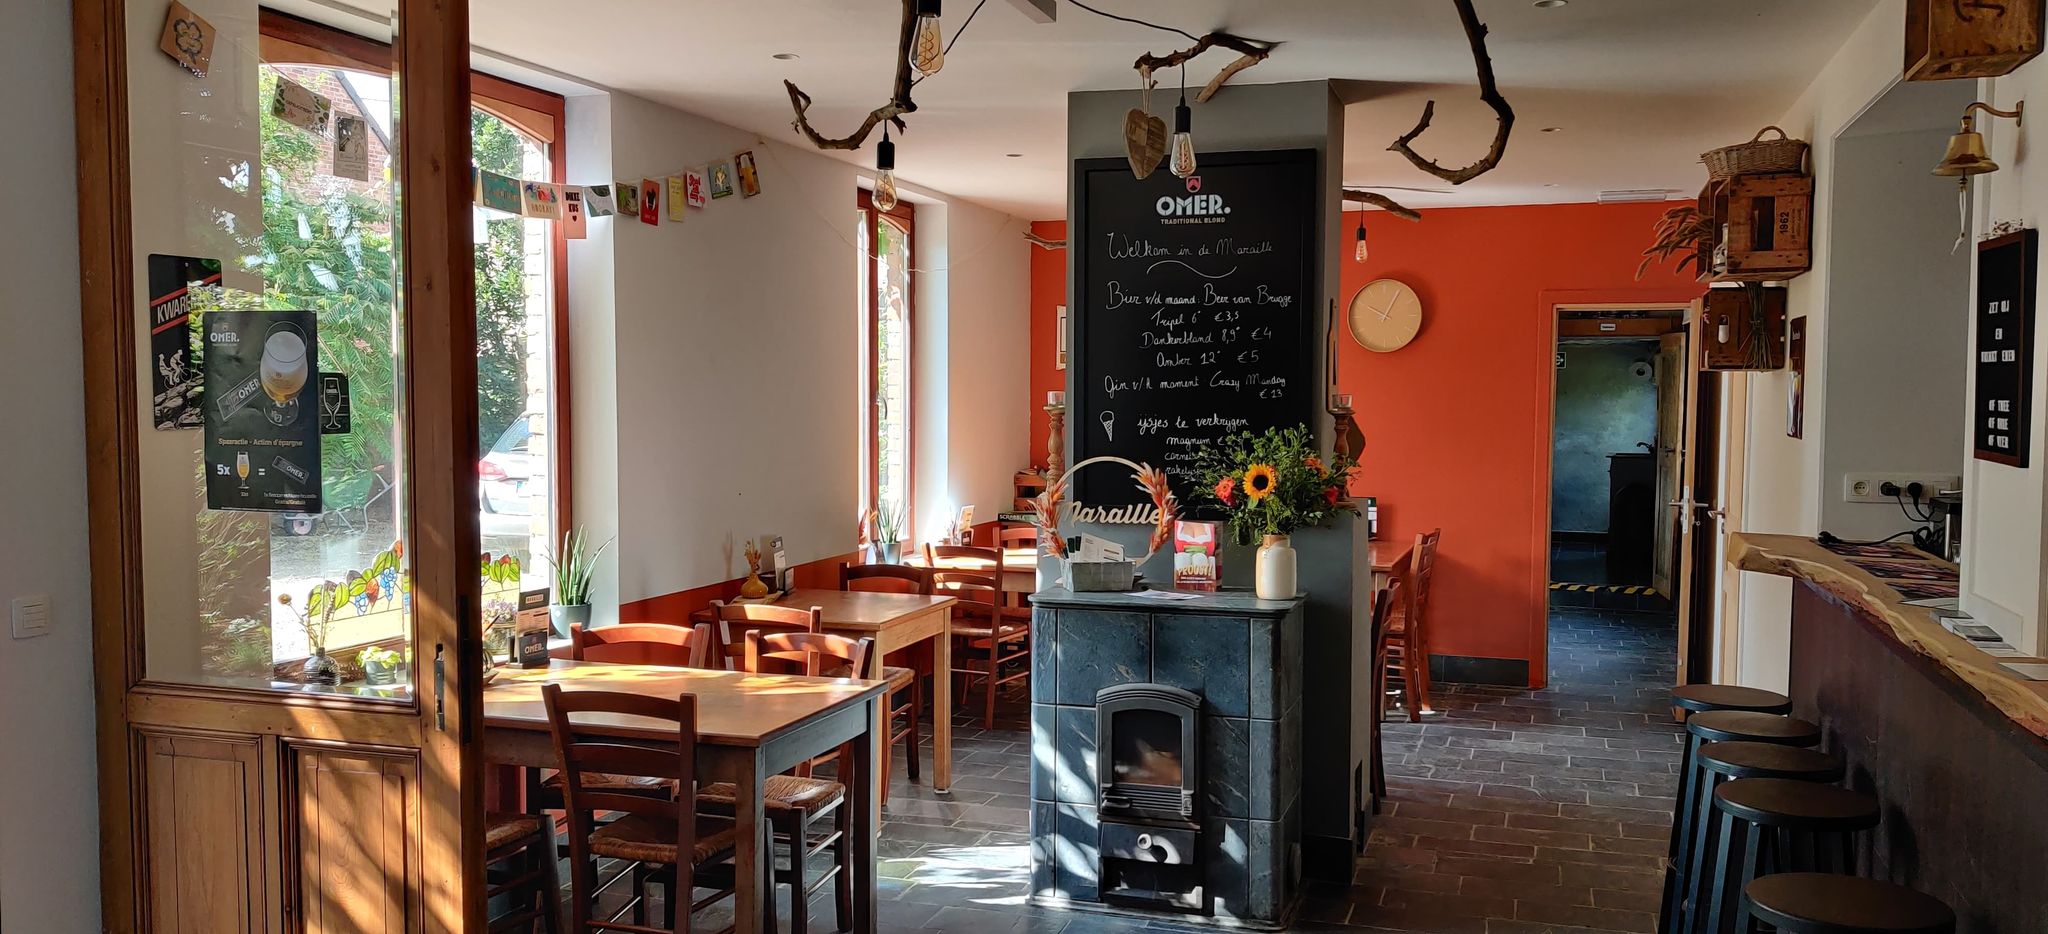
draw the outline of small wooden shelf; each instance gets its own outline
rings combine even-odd
[[[1810,270],[1812,262],[1811,238],[1813,177],[1802,172],[1732,177],[1707,183],[1699,195],[1699,212],[1710,220],[1712,236],[1699,247],[1699,264],[1704,282],[1758,282],[1790,280]]]

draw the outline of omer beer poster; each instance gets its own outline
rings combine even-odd
[[[296,513],[321,513],[319,405],[316,395],[317,341],[315,314],[310,311],[215,311],[205,315],[205,444],[207,505],[211,509]]]

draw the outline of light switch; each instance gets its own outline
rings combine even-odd
[[[11,618],[13,639],[25,639],[50,634],[50,597],[46,594],[19,597],[13,600]]]

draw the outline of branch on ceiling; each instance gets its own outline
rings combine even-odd
[[[1066,239],[1055,240],[1046,238],[1027,230],[1023,234],[1024,239],[1034,245],[1047,250],[1059,250],[1066,249],[1067,243]]]
[[[877,125],[886,122],[894,125],[899,132],[908,131],[902,115],[915,112],[918,108],[911,98],[911,90],[915,82],[910,60],[910,51],[914,38],[916,18],[915,0],[903,0],[903,11],[892,96],[886,104],[871,111],[857,130],[848,136],[833,138],[825,137],[810,124],[806,113],[813,99],[790,81],[785,81],[795,115],[791,125],[819,149],[858,150]]]
[[[1345,200],[1362,202],[1378,207],[1396,216],[1412,222],[1419,222],[1422,218],[1420,213],[1376,192],[1356,189],[1343,189],[1342,196]]]
[[[1197,103],[1205,103],[1212,98],[1227,80],[1268,57],[1276,44],[1252,40],[1221,32],[1213,32],[1199,38],[1194,46],[1162,56],[1147,53],[1136,60],[1134,67],[1142,75],[1168,68],[1182,65],[1212,48],[1222,48],[1240,53],[1240,57],[1218,73],[1196,97]]]
[[[1493,66],[1484,41],[1489,29],[1479,21],[1471,0],[1454,0],[1476,64],[1481,100],[1491,106],[1497,117],[1496,133],[1488,152],[1478,161],[1459,169],[1448,169],[1416,152],[1410,144],[1430,127],[1434,110],[1434,99],[1427,103],[1417,125],[1387,148],[1403,155],[1420,170],[1454,184],[1462,184],[1495,168],[1503,157],[1515,118],[1513,110],[1497,88]]]

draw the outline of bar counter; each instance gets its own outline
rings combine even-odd
[[[2040,891],[2048,863],[2048,684],[2028,681],[2000,667],[2001,661],[2032,661],[1994,658],[1941,627],[1925,609],[1905,605],[1898,592],[1809,539],[1786,536],[1731,534],[1730,558],[1740,569],[1795,578],[1788,689],[1796,715],[1822,725],[1826,748],[1846,758],[1849,787],[1876,795],[1883,808],[1881,824],[1858,841],[1859,874],[1910,886],[1945,901],[1959,916],[1958,934],[2048,932],[2048,899]]]

